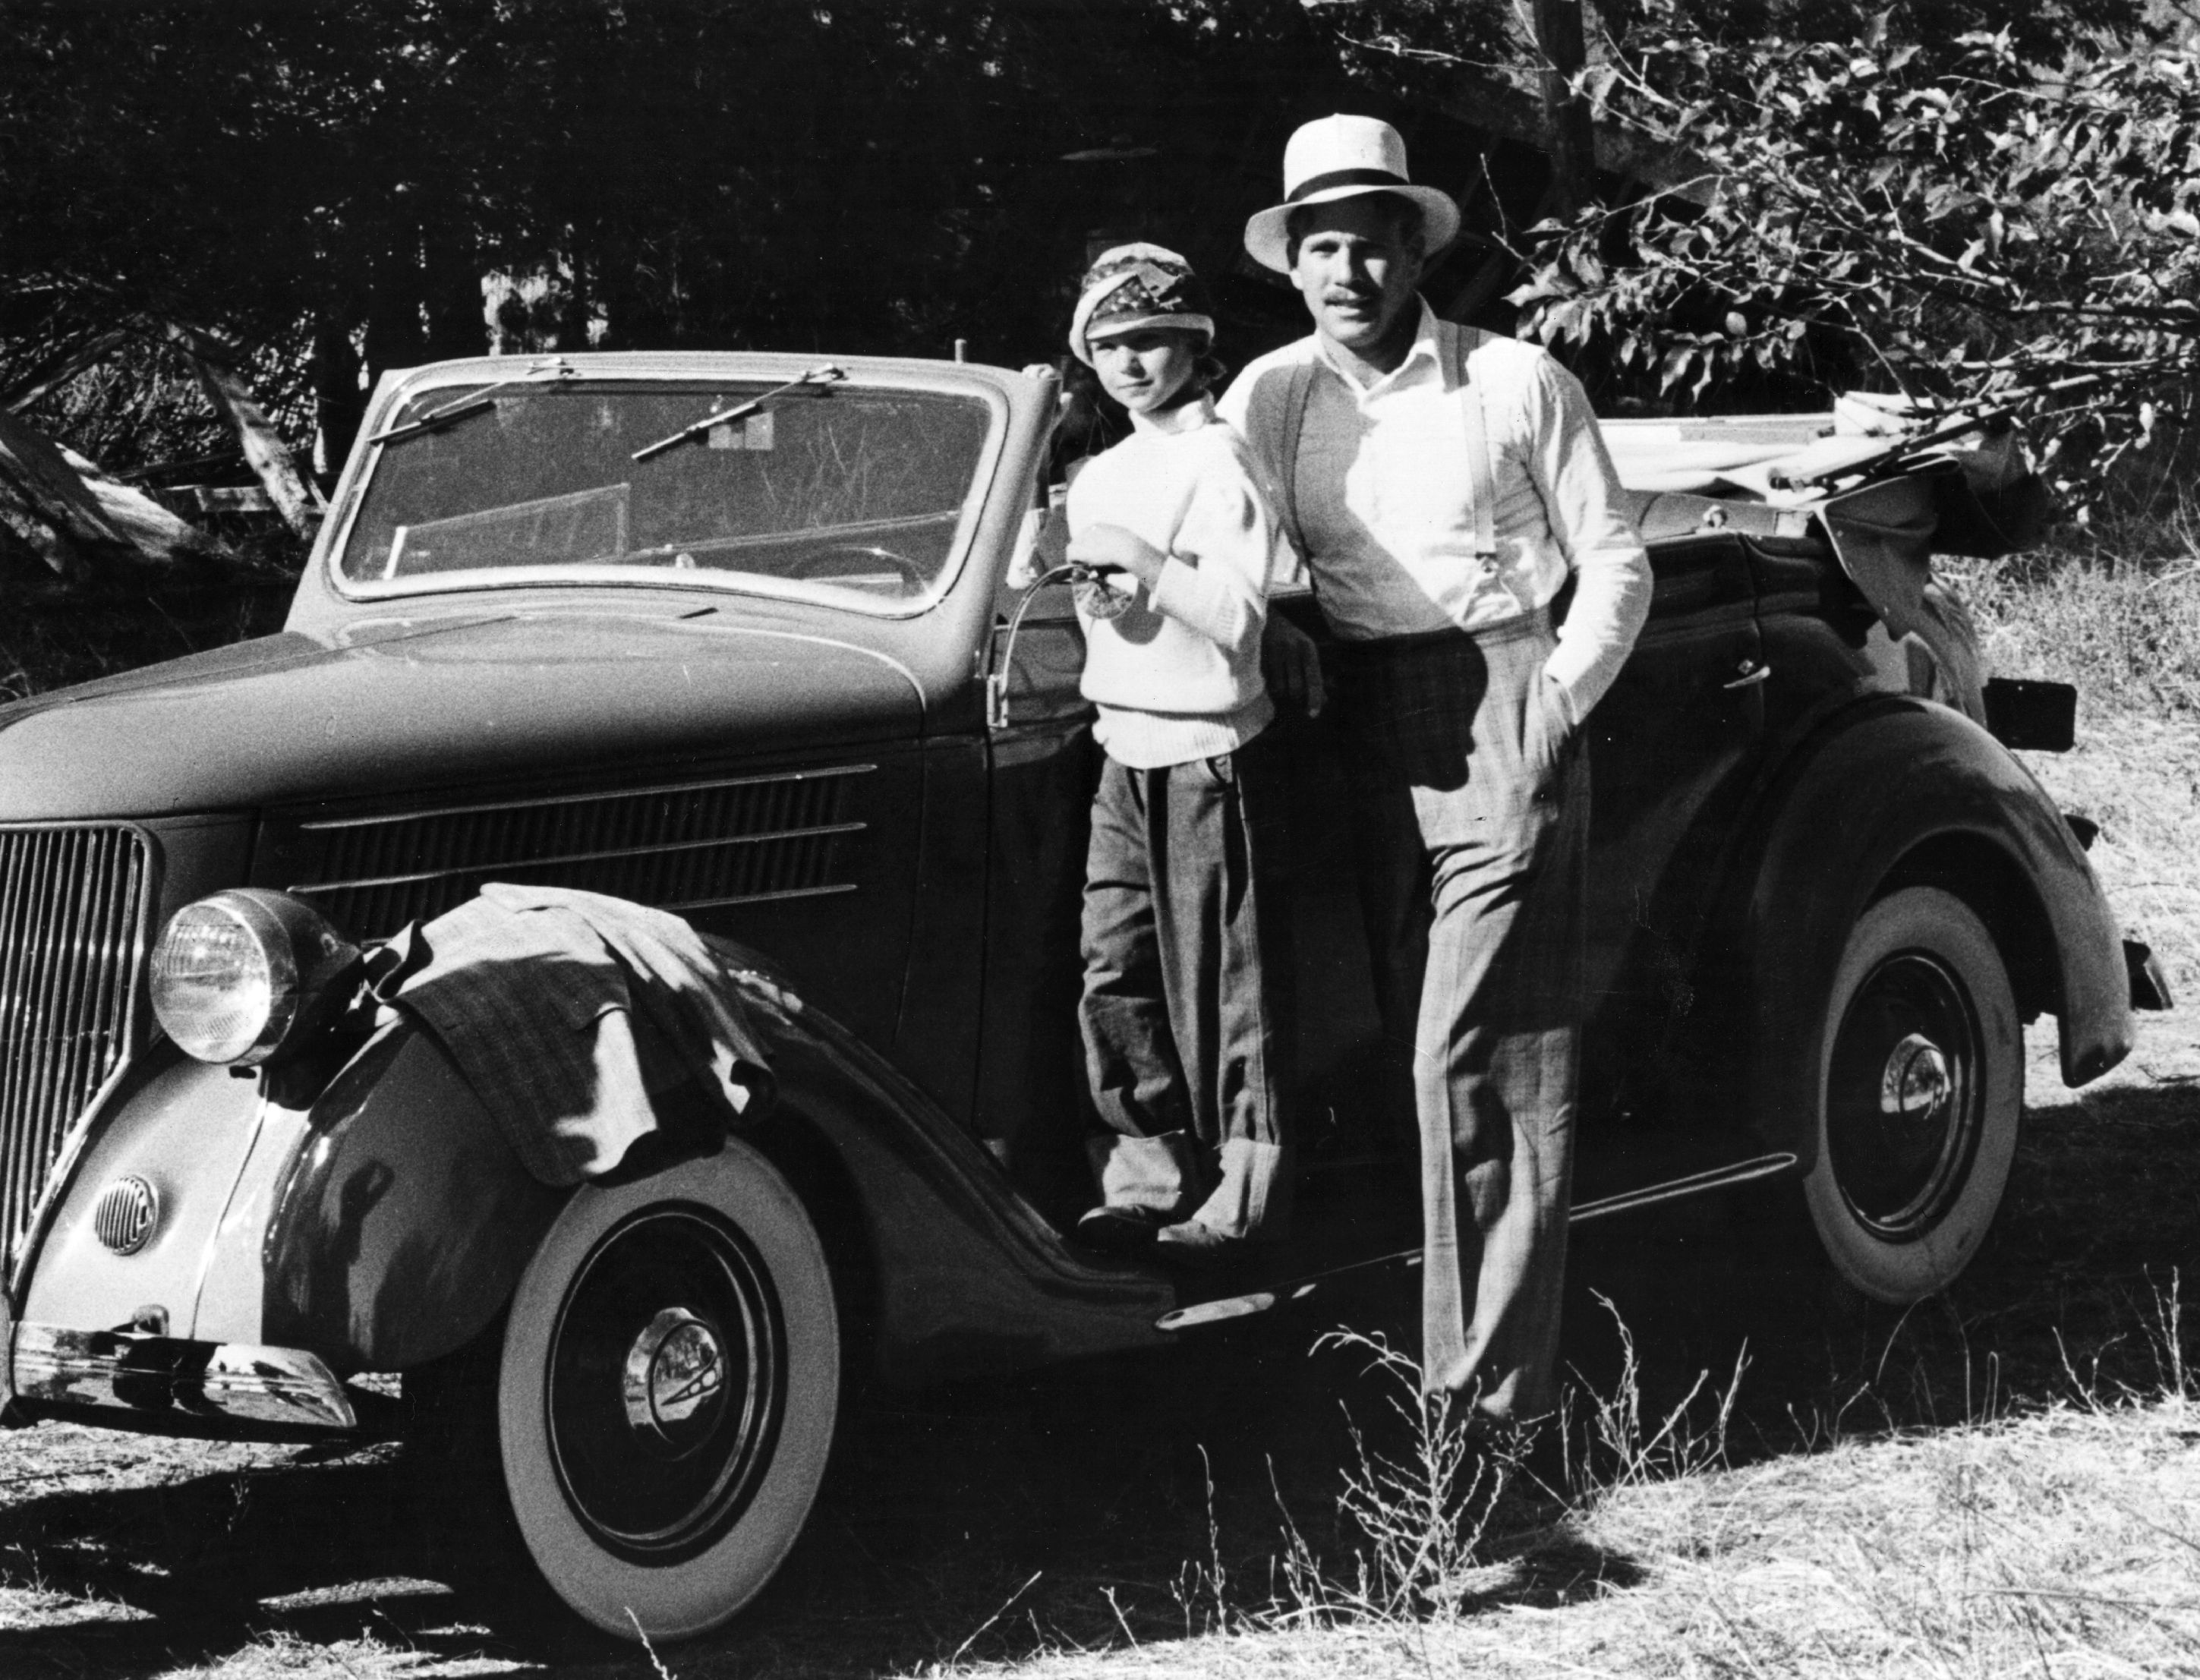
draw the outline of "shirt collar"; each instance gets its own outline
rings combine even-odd
[[[1448,390],[1449,385],[1437,319],[1425,299],[1419,299],[1419,318],[1415,339],[1400,366],[1366,387],[1360,387],[1338,363],[1327,340],[1317,333],[1314,339],[1319,359],[1356,395],[1364,399],[1431,377]]]
[[[1166,435],[1177,435],[1192,431],[1214,421],[1216,412],[1212,395],[1203,394],[1164,412],[1160,418],[1133,413],[1130,416],[1134,430]]]

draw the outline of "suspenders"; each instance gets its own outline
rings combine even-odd
[[[1463,410],[1471,482],[1475,553],[1484,562],[1494,559],[1497,553],[1495,530],[1495,483],[1494,460],[1490,452],[1487,378],[1471,384]],[[1476,327],[1457,326],[1447,335],[1439,328],[1440,342],[1444,345],[1449,380],[1454,387],[1467,384],[1466,358],[1469,351],[1480,344],[1484,335]]]
[[[1476,555],[1485,562],[1497,554],[1495,528],[1495,471],[1489,442],[1489,395],[1486,378],[1469,384],[1467,359],[1488,335],[1472,326],[1438,323],[1438,338],[1448,383],[1454,389],[1466,386],[1467,400],[1462,406]],[[1278,489],[1283,522],[1301,556],[1308,553],[1296,512],[1296,465],[1306,410],[1316,369],[1311,358],[1293,364],[1285,393],[1280,434],[1284,445]]]
[[[1278,492],[1283,505],[1278,511],[1295,549],[1302,559],[1308,552],[1297,520],[1296,476],[1298,453],[1306,409],[1316,369],[1313,360],[1295,361],[1290,366],[1279,436],[1284,446]]]

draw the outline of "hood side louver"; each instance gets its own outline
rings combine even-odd
[[[303,871],[284,888],[314,904],[339,927],[360,937],[377,937],[454,908],[491,880],[559,886],[605,893],[673,911],[855,890],[843,857],[845,842],[867,825],[847,816],[851,786],[874,765],[854,764],[616,792],[449,806],[386,815],[312,820],[298,823]]]

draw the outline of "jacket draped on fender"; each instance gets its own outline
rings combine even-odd
[[[638,1142],[686,1127],[751,1124],[769,1106],[775,1088],[760,1038],[747,1018],[728,970],[688,923],[676,916],[604,895],[570,889],[491,882],[474,899],[424,926],[413,924],[370,957],[376,997],[417,1017],[434,1033],[498,1123],[530,1175],[552,1185],[570,1185],[615,1170]]]

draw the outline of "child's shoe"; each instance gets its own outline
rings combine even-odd
[[[1074,1239],[1082,1247],[1112,1255],[1140,1256],[1150,1255],[1164,1226],[1164,1216],[1152,1209],[1138,1206],[1105,1204],[1091,1209],[1080,1217],[1074,1232]]]

